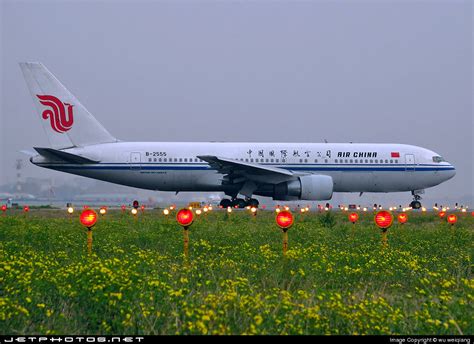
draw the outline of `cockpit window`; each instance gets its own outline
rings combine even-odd
[[[442,162],[446,161],[443,157],[439,156],[433,156],[433,162],[439,163]]]

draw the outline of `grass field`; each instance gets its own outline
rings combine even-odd
[[[289,231],[289,249],[286,260],[282,258],[282,235],[275,225],[273,212],[260,212],[255,219],[245,211],[235,212],[228,218],[225,212],[213,212],[197,219],[190,229],[189,260],[183,258],[183,234],[173,217],[164,217],[159,210],[148,210],[136,220],[115,210],[100,218],[93,231],[93,254],[87,256],[86,231],[80,225],[77,213],[72,218],[60,210],[32,210],[27,214],[10,212],[0,218],[0,334],[474,334],[474,282],[473,275],[474,217],[458,214],[459,222],[452,228],[434,214],[410,214],[409,223],[403,226],[394,224],[388,233],[388,247],[382,247],[380,232],[373,223],[373,213],[361,213],[360,222],[353,226],[347,221],[347,213],[336,213],[333,228],[316,213],[296,216],[295,224]]]

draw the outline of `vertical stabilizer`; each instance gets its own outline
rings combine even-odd
[[[36,107],[38,116],[49,140],[52,148],[59,149],[77,146],[84,146],[117,141],[87,110],[77,99],[73,94],[69,92],[51,72],[43,65],[37,62],[28,62],[19,64],[22,71]]]

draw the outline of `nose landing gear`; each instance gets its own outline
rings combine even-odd
[[[412,194],[414,198],[414,200],[410,203],[410,207],[414,209],[420,209],[422,206],[421,201],[420,203],[421,197],[421,196],[413,191],[412,190]]]

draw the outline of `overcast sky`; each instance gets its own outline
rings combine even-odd
[[[14,180],[16,159],[24,157],[18,150],[49,145],[18,65],[18,61],[41,61],[58,77],[113,135],[123,140],[140,141],[225,141],[348,142],[373,142],[414,144],[436,151],[456,166],[457,174],[454,179],[427,191],[428,197],[473,199],[473,108],[472,1],[441,1],[145,1],[1,1],[1,50],[0,179]],[[28,163],[23,173],[27,176],[66,176],[34,166]]]

